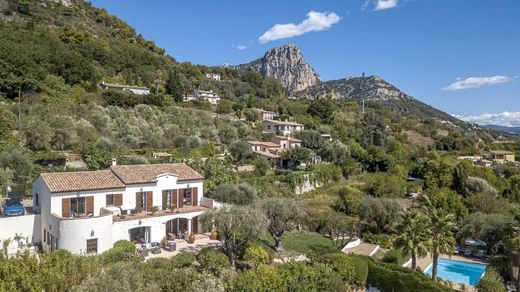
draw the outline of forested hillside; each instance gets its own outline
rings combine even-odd
[[[254,72],[178,62],[121,20],[81,0],[0,0],[0,190],[23,190],[30,198],[32,181],[42,172],[75,171],[64,163],[67,154],[78,156],[85,164],[80,170],[108,169],[114,157],[121,164],[162,163],[153,152],[169,153],[168,161],[185,162],[204,176],[204,196],[234,205],[229,213],[209,213],[213,223],[234,222],[233,244],[245,240],[227,250],[207,249],[197,255],[182,254],[170,260],[160,259],[143,262],[131,243],[119,242],[103,255],[88,257],[59,252],[44,255],[38,260],[28,257],[5,258],[0,253],[0,290],[17,291],[82,291],[105,290],[182,291],[272,291],[280,287],[287,291],[304,290],[312,291],[361,289],[372,283],[385,291],[448,291],[452,284],[439,280],[432,281],[421,272],[401,267],[418,249],[409,245],[411,232],[417,230],[422,251],[453,254],[456,244],[470,238],[486,241],[491,273],[486,272],[487,282],[504,289],[501,280],[511,280],[511,254],[519,251],[520,209],[520,165],[515,161],[501,161],[485,167],[459,156],[480,156],[492,149],[507,150],[520,155],[519,137],[458,122],[411,98],[380,79],[373,88],[363,88],[364,79],[316,84],[301,94],[326,94],[320,98],[289,99],[281,81]],[[285,167],[274,167],[256,155],[247,141],[271,141],[277,133],[264,133],[259,109],[277,112],[277,119],[300,123],[306,128],[291,135],[301,141],[301,147],[283,150],[281,158],[292,163]],[[339,251],[347,240],[355,237],[383,248],[374,258],[349,256]],[[102,90],[99,85],[101,81],[150,87],[152,94],[144,95]],[[183,97],[195,90],[212,90],[222,97],[217,106],[204,101],[183,101]],[[281,228],[282,235],[276,234],[269,223],[278,215],[290,217]],[[310,261],[275,264],[272,260],[303,255]],[[402,98],[388,104],[372,98],[381,92]],[[205,79],[204,73],[220,73],[221,81]],[[330,91],[337,89],[345,96],[336,99]],[[78,277],[68,280],[70,268]],[[306,184],[310,186],[308,192],[299,192]],[[311,84],[301,80],[293,84]],[[286,249],[279,251],[282,240]],[[296,62],[307,69],[307,63]]]

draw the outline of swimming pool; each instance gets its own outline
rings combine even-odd
[[[488,266],[484,264],[474,263],[452,260],[444,258],[439,258],[438,265],[438,270],[437,274],[439,278],[450,281],[456,283],[460,283],[473,286],[476,286],[478,282],[484,273],[487,267]],[[432,264],[425,269],[425,273],[431,276],[432,270],[433,265]]]

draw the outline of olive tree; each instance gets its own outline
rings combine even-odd
[[[283,251],[282,238],[284,233],[295,228],[302,215],[299,207],[294,199],[284,198],[269,198],[260,203],[267,218],[267,230],[273,238],[275,242],[275,251],[279,252]]]
[[[224,241],[224,246],[226,254],[232,267],[235,267],[237,258],[240,251],[246,246],[248,242],[262,233],[266,225],[266,219],[264,214],[257,208],[246,206],[225,206],[220,208],[207,211],[202,217],[202,221],[204,225],[209,226],[213,225],[216,230],[222,233]]]

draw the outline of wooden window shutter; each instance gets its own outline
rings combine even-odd
[[[151,209],[153,205],[153,192],[146,192],[147,199],[145,200],[147,201],[146,208],[147,211],[151,211]]]
[[[179,208],[178,191],[177,189],[173,190],[172,191],[172,200],[171,200],[174,205],[175,203],[176,208]]]
[[[164,190],[162,192],[162,210],[167,210],[168,208],[167,204],[168,200],[168,191]]]
[[[94,212],[94,198],[93,196],[89,196],[85,198],[85,202],[86,206],[85,205],[86,214],[93,214]]]
[[[185,194],[185,190],[183,189],[179,189],[179,193],[178,198],[179,203],[178,208],[183,208],[183,202]]]
[[[199,233],[199,217],[197,216],[192,219],[192,232],[196,234]]]
[[[114,197],[114,205],[117,206],[122,206],[123,202],[122,203],[123,199],[123,194],[115,194]]]
[[[70,210],[71,199],[69,198],[63,198],[62,201],[62,217],[66,218],[70,218],[71,215]]]
[[[198,188],[192,188],[192,204],[193,206],[197,206],[198,204]]]
[[[143,205],[143,201],[142,194],[141,192],[137,192],[136,195],[136,209],[141,209]]]

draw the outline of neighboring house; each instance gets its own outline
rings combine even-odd
[[[34,228],[38,234],[33,238],[40,238],[42,249],[46,251],[64,249],[76,254],[101,253],[111,248],[117,240],[127,240],[137,243],[159,242],[166,236],[195,233],[201,232],[202,228],[199,218],[208,208],[213,206],[213,201],[203,197],[203,177],[185,163],[174,164],[116,165],[107,170],[72,172],[42,173],[33,184],[33,211],[42,218]],[[169,210],[170,204],[175,204],[177,209],[174,213]],[[159,210],[152,214],[153,206]]]
[[[276,144],[279,145],[280,148],[285,149],[290,149],[296,147],[300,147],[301,145],[301,140],[296,139],[291,137],[285,136],[274,136],[271,141]]]
[[[199,101],[206,101],[214,105],[217,105],[220,101],[220,97],[215,93],[212,90],[208,91],[199,90],[195,90],[192,95],[189,95],[184,98],[184,101],[190,101],[194,100]]]
[[[301,141],[297,139],[289,137],[281,136],[274,136],[270,142],[254,141],[247,141],[250,145],[253,152],[260,157],[268,161],[273,166],[283,167],[285,164],[282,158],[282,155],[285,150],[301,146]]]
[[[221,79],[221,75],[217,73],[205,73],[205,78],[209,80],[216,81],[220,81]]]
[[[102,89],[107,90],[112,90],[126,92],[130,92],[136,95],[149,95],[150,93],[150,89],[146,87],[133,86],[129,85],[112,84],[106,83],[101,83],[100,85]]]
[[[272,120],[278,116],[278,115],[276,112],[268,111],[261,109],[254,108],[251,110],[255,111],[262,121],[267,120]]]
[[[170,161],[172,156],[172,154],[165,152],[152,152],[152,156],[154,159],[158,159],[164,161]]]
[[[491,160],[498,163],[508,162],[514,162],[515,160],[515,153],[510,151],[500,150],[489,150],[482,155],[486,159]]]
[[[294,122],[289,121],[269,120],[264,120],[263,123],[263,131],[273,133],[281,133],[285,136],[288,136],[296,132],[304,130],[304,126],[301,124]]]

